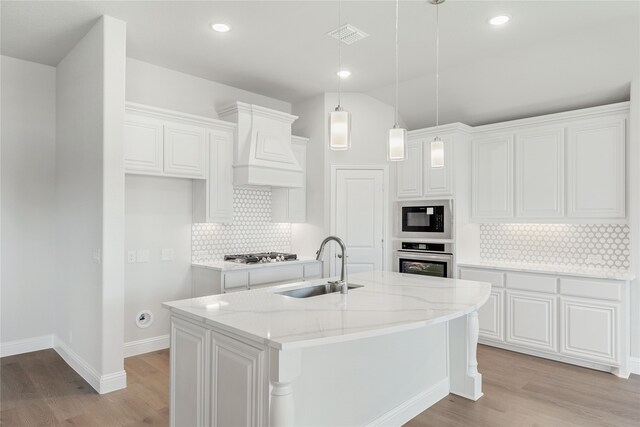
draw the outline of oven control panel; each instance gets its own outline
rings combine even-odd
[[[445,252],[445,244],[436,243],[416,242],[402,242],[401,247],[402,250],[417,251],[442,252]]]

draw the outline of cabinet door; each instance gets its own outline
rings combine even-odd
[[[611,119],[573,124],[568,127],[568,217],[619,218],[625,217],[625,118],[613,118]]]
[[[170,369],[171,392],[170,401],[170,426],[204,426],[208,424],[206,418],[206,408],[208,400],[207,392],[208,364],[207,366],[208,336],[207,329],[178,318],[172,317],[171,322]]]
[[[423,165],[423,190],[425,196],[430,196],[451,195],[453,188],[452,184],[453,172],[453,156],[452,158],[453,137],[450,135],[446,136],[441,136],[444,148],[444,162],[443,166],[437,167],[432,167],[431,146],[432,138],[428,138],[423,144],[423,156],[424,160]]]
[[[396,162],[397,180],[397,198],[403,198],[422,197],[422,167],[423,161],[422,156],[423,140],[408,140],[407,145],[407,160],[400,162]]]
[[[480,139],[472,141],[472,218],[513,218],[513,136],[500,136]]]
[[[530,131],[516,134],[515,152],[516,158],[516,216],[524,218],[555,218],[564,216],[564,128],[551,129]]]
[[[619,363],[618,339],[620,305],[615,303],[607,303],[585,299],[561,297],[560,301],[561,307],[561,322],[560,337],[561,345],[560,352],[567,355],[609,364],[614,363]]]
[[[308,141],[306,138],[292,137],[293,138],[291,147],[294,155],[303,172],[302,177],[303,187],[295,188],[272,188],[272,222],[302,223],[306,222],[306,154],[307,150],[306,145]],[[296,142],[295,139],[302,140],[302,142]]]
[[[262,405],[264,392],[264,351],[218,333],[212,332],[211,349],[212,360],[211,387],[211,410],[210,417],[212,426],[263,426],[268,421],[262,419],[263,411]]]
[[[141,116],[126,114],[125,116],[123,137],[124,147],[124,165],[126,173],[161,174],[163,169],[163,127],[161,121]]]
[[[206,178],[206,150],[205,129],[200,127],[182,124],[166,122],[164,126],[164,173],[171,176],[202,179]]]
[[[499,289],[495,289],[491,291],[488,301],[478,310],[479,326],[479,333],[481,337],[493,340],[504,341],[503,324],[503,301],[504,291]]]
[[[222,131],[209,131],[210,154],[209,158],[208,201],[207,209],[208,213],[208,222],[221,223],[231,223],[233,220],[233,172],[232,168],[233,160],[233,146],[234,140],[232,132]]]
[[[506,291],[507,319],[506,326],[506,342],[535,349],[551,351],[557,351],[557,344],[556,333],[557,329],[556,296],[523,292]]]

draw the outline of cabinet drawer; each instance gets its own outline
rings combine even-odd
[[[320,278],[321,276],[321,264],[320,262],[316,262],[314,263],[304,264],[304,277],[305,279],[314,278]]]
[[[474,269],[460,268],[460,277],[461,279],[477,281],[486,282],[490,282],[493,287],[504,287],[504,273],[492,271],[478,270]]]
[[[538,292],[551,293],[557,293],[557,277],[543,276],[520,274],[506,273],[506,288],[515,289]]]
[[[249,280],[247,271],[238,271],[236,272],[228,272],[224,273],[223,286],[225,290],[236,288],[248,288]]]
[[[580,279],[560,279],[560,293],[563,295],[610,300],[621,301],[623,294],[623,285],[618,282],[597,281]]]
[[[250,270],[249,275],[249,280],[250,286],[253,286],[270,283],[280,283],[302,281],[304,276],[303,271],[303,265],[297,264],[299,265],[286,266],[268,267]]]

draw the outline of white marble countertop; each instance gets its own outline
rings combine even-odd
[[[261,289],[163,303],[163,307],[173,312],[211,325],[219,329],[263,343],[277,349],[285,349],[320,345],[399,332],[450,320],[478,309],[487,301],[491,287],[489,283],[386,272],[368,272],[351,275],[348,280],[350,284],[365,285],[361,288],[351,289],[347,295],[335,293],[307,298],[296,298],[275,294],[279,291],[326,283],[327,279],[322,279]]]
[[[231,271],[248,269],[281,266],[294,265],[315,262],[320,262],[313,258],[301,257],[296,260],[286,261],[281,262],[259,263],[249,264],[226,261],[201,261],[193,262],[191,266],[205,268],[220,271]]]
[[[459,267],[482,268],[493,268],[513,271],[565,275],[604,279],[621,280],[632,280],[636,277],[633,273],[627,270],[615,269],[591,266],[577,266],[510,262],[482,260],[477,262],[461,263],[456,264]]]

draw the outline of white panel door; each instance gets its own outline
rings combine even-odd
[[[407,145],[407,160],[400,162],[396,162],[396,196],[399,198],[414,198],[422,196],[422,152],[423,140],[408,140]]]
[[[174,123],[165,123],[164,128],[164,174],[180,177],[206,179],[206,150],[205,129],[200,127]]]
[[[146,117],[126,114],[124,125],[124,164],[126,173],[161,174],[163,170],[163,126],[161,121]]]
[[[516,158],[516,216],[524,218],[551,218],[564,216],[564,128],[537,130],[516,134],[515,152]]]
[[[573,217],[620,218],[625,217],[625,118],[614,118],[604,121],[592,122],[570,125],[568,129],[568,216]]]
[[[347,273],[355,273],[383,269],[384,221],[384,172],[380,169],[362,170],[336,169],[336,197],[334,204],[336,235],[344,240],[347,247]],[[334,274],[339,274],[340,260],[335,260],[334,265]],[[337,248],[334,253],[339,254]]]
[[[545,350],[557,351],[557,344],[556,333],[557,329],[556,296],[533,293],[506,291],[507,320],[506,337],[507,342]]]
[[[513,218],[513,136],[500,136],[479,139],[472,141],[472,218]]]
[[[431,162],[431,146],[432,138],[428,138],[423,145],[423,187],[424,195],[429,197],[434,196],[451,195],[453,191],[453,158],[452,154],[453,146],[453,136],[449,135],[441,136],[444,148],[444,165],[440,167],[432,167]]]

